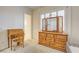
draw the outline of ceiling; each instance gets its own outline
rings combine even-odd
[[[41,7],[43,6],[28,6],[28,8],[32,9],[33,10]]]

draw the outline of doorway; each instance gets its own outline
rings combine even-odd
[[[24,42],[27,42],[27,40],[31,40],[32,38],[32,29],[31,31],[32,27],[31,24],[32,26],[31,20],[32,18],[30,14],[24,14],[24,30],[25,34],[24,38]]]

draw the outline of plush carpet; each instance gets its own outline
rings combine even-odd
[[[42,46],[44,45],[40,45],[34,40],[27,40],[25,44],[24,48],[20,47],[13,48],[12,52],[10,48],[9,48],[2,51],[0,52],[3,53],[63,53],[63,52],[53,49],[52,49],[48,47]]]

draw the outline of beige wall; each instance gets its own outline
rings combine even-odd
[[[5,30],[1,30],[0,33],[0,50],[4,49],[8,47],[8,38],[7,31]]]
[[[72,40],[71,40],[74,44],[78,44],[79,47],[79,30],[78,32],[79,28],[79,7],[72,7]]]
[[[75,43],[73,42],[78,42],[75,44],[78,44],[79,40],[78,32],[79,28],[79,27],[76,27],[79,25],[78,21],[79,15],[78,17],[79,11],[78,12],[79,8],[79,7],[54,7],[50,6],[52,7],[42,7],[38,9],[33,11],[33,39],[38,39],[38,33],[40,30],[40,14],[44,13],[47,12],[45,13],[50,12],[64,9],[65,11],[65,30],[64,31],[68,33],[69,41],[70,42]]]

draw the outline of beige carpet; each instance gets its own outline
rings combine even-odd
[[[1,51],[1,53],[63,53],[63,52],[53,49],[40,45],[35,42],[37,41],[32,40],[28,40],[26,43],[24,48],[18,47],[15,48],[15,52],[13,48],[12,52],[10,48],[9,48],[5,50]]]

